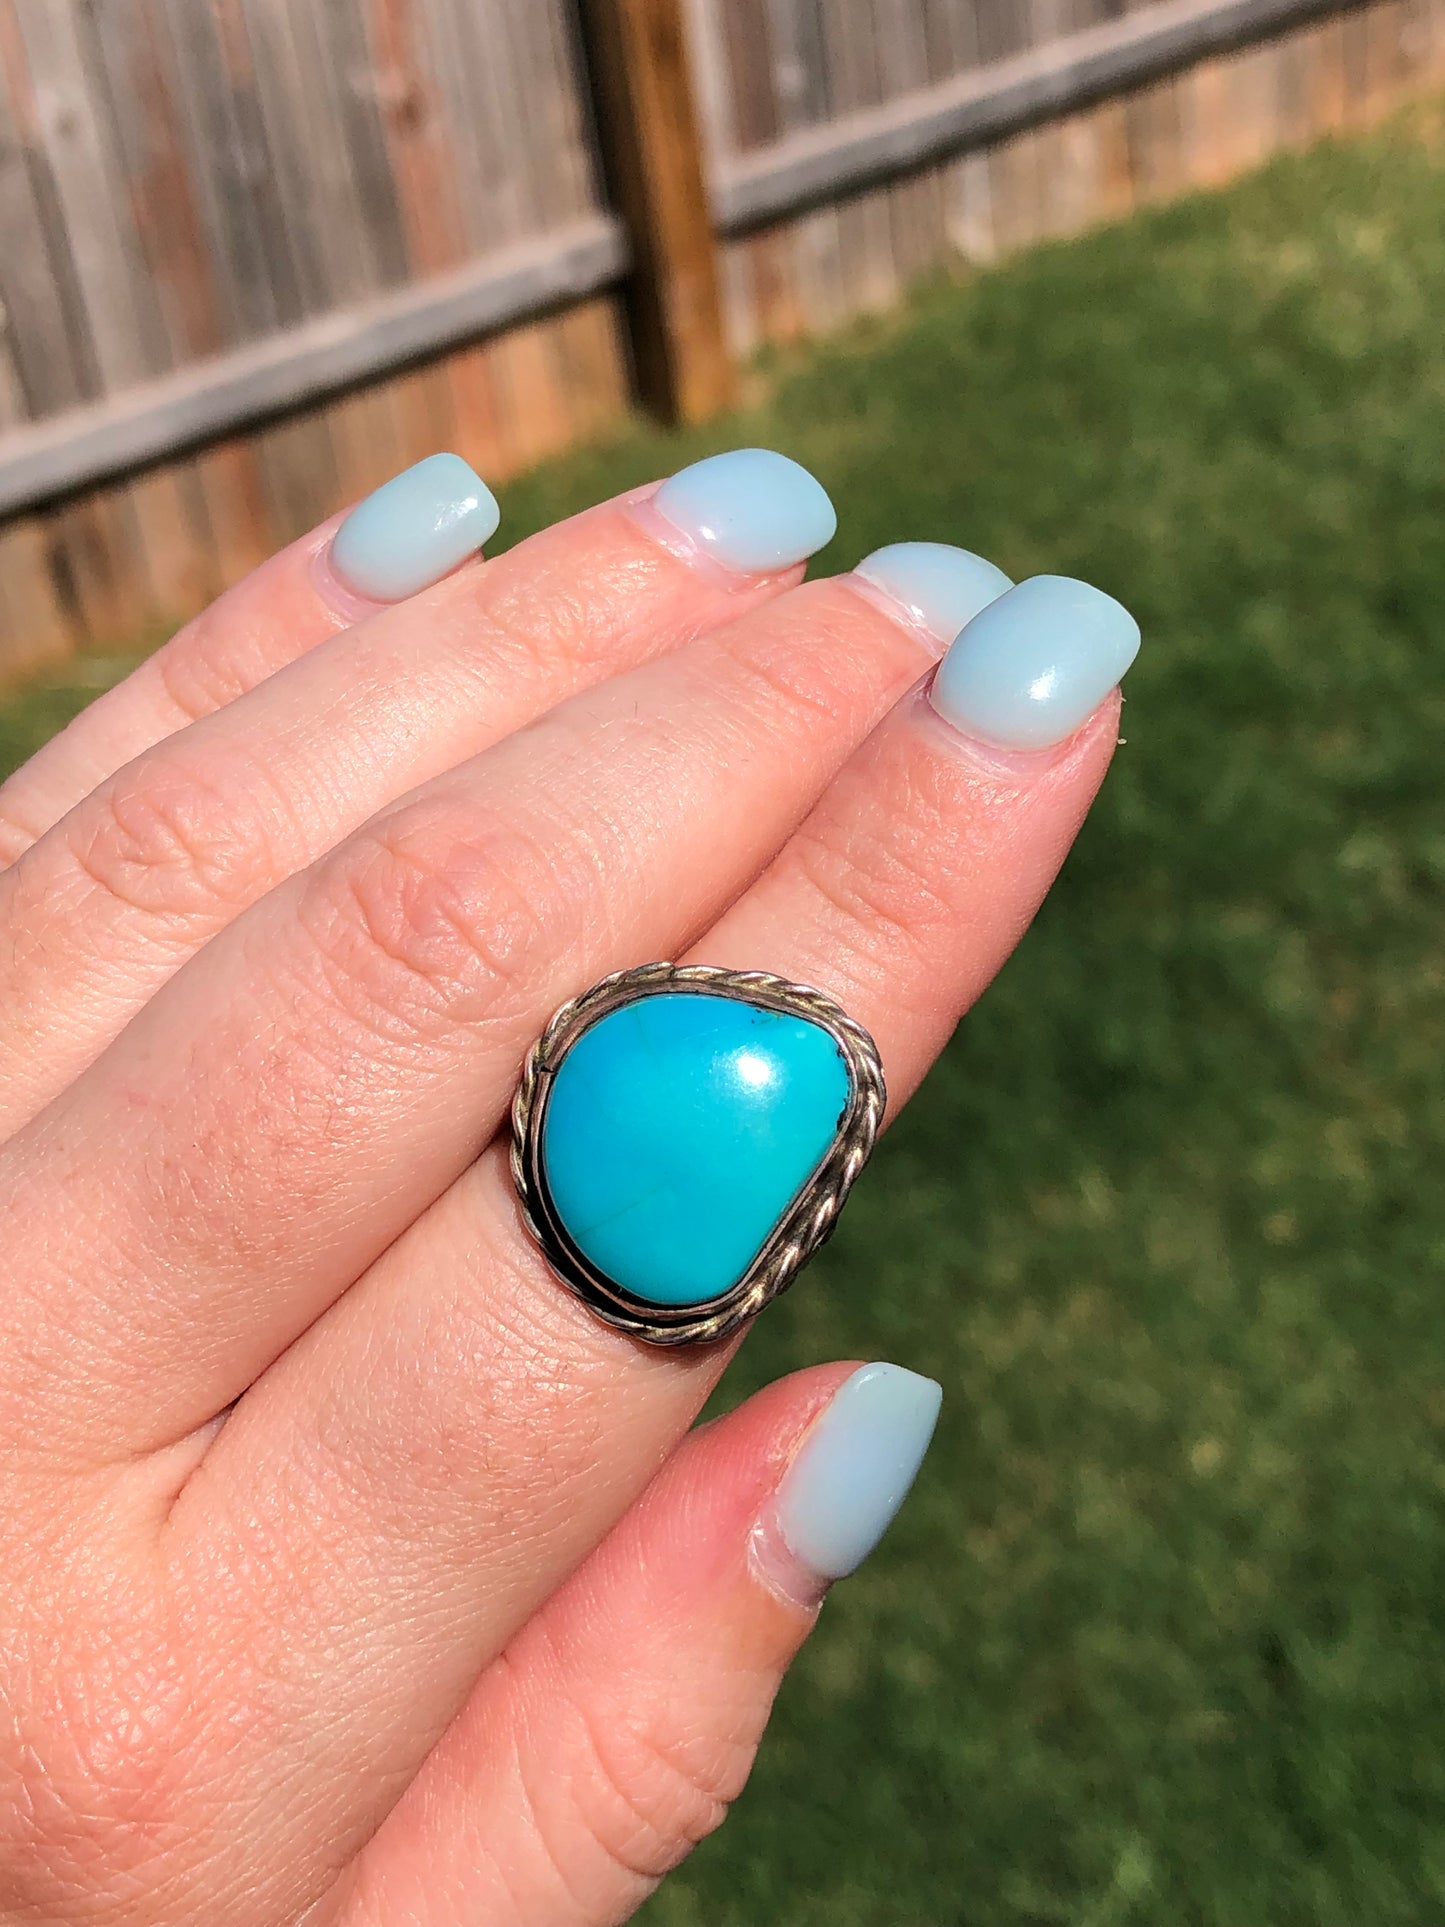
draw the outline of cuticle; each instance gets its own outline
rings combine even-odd
[[[754,1580],[781,1603],[811,1615],[817,1613],[833,1582],[812,1572],[796,1558],[777,1525],[774,1509],[770,1510],[755,1522],[749,1534],[747,1548],[747,1565]]]
[[[335,567],[331,559],[335,536],[346,517],[336,518],[335,526],[329,529],[310,556],[308,566],[313,587],[328,609],[349,625],[365,619],[390,605],[364,595],[350,586]]]
[[[718,587],[740,594],[749,593],[773,580],[790,574],[794,567],[764,572],[746,572],[730,568],[655,507],[655,498],[665,484],[660,482],[618,499],[618,507],[644,536]]]
[[[896,624],[918,637],[934,662],[940,661],[947,650],[951,639],[941,638],[899,598],[855,569],[842,578],[864,600]]]
[[[931,694],[933,675],[919,684],[910,700],[927,715],[921,726],[936,731],[952,753],[972,763],[981,773],[1022,786],[1047,774],[1067,759],[1094,721],[1093,713],[1078,729],[1056,744],[1030,749],[994,744],[972,735],[945,717],[933,702]]]

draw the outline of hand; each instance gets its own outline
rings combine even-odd
[[[978,558],[921,544],[883,551],[854,575],[800,586],[801,561],[833,532],[818,484],[782,458],[741,453],[592,511],[481,563],[491,499],[456,457],[435,458],[269,562],[78,719],[0,792],[0,1202],[7,1285],[0,1320],[0,1909],[5,1921],[93,1927],[266,1927],[303,1918],[350,1927],[585,1927],[624,1919],[739,1791],[779,1680],[827,1589],[882,1533],[928,1440],[937,1388],[896,1367],[817,1366],[688,1436],[731,1346],[658,1351],[605,1327],[548,1272],[521,1223],[501,1135],[522,1056],[557,1004],[612,970],[661,956],[766,970],[824,987],[877,1038],[896,1111],[1026,927],[1078,828],[1116,742],[1117,684],[1138,634],[1109,597],[1046,577],[1015,590]]]

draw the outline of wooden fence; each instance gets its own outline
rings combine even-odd
[[[1445,77],[1444,0],[656,0],[0,0],[0,675],[175,622],[288,538],[426,451],[457,445],[496,479],[611,423],[631,401],[695,416],[726,402],[736,360],[761,342],[809,335],[894,301],[906,283],[950,256],[978,261],[1250,165],[1278,148],[1365,121]]]

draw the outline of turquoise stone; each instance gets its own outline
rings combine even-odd
[[[659,1305],[686,1306],[717,1298],[742,1278],[789,1205],[831,1148],[851,1092],[847,1065],[832,1034],[815,1022],[722,996],[682,991],[652,993],[599,1019],[572,1045],[555,1073],[543,1123],[540,1151],[543,1174],[561,1225],[595,1269],[638,1298]]]

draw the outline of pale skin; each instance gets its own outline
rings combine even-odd
[[[596,1927],[626,1919],[739,1793],[784,1671],[814,1623],[823,1586],[753,1547],[771,1492],[850,1363],[819,1364],[688,1435],[732,1348],[652,1350],[601,1325],[548,1272],[520,1222],[501,1135],[522,1056],[556,1005],[614,969],[661,957],[768,970],[823,987],[874,1033],[896,1113],[1027,927],[1079,828],[1117,741],[1117,695],[1057,749],[995,757],[946,727],[922,695],[938,648],[850,578],[737,577],[676,552],[636,498],[604,505],[388,608],[351,596],[326,568],[327,524],[230,592],[0,789],[0,1715],[0,1920],[53,1926]]]

